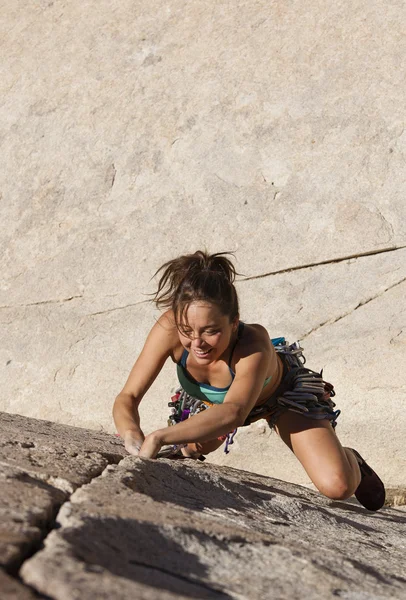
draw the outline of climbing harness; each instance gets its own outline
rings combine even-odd
[[[266,419],[272,429],[280,415],[288,410],[299,413],[303,416],[314,419],[329,419],[334,429],[337,425],[336,421],[341,411],[333,409],[337,405],[330,399],[335,396],[334,386],[323,379],[323,370],[319,373],[305,367],[306,360],[303,354],[303,349],[297,341],[290,345],[284,337],[271,339],[275,349],[283,363],[283,376],[280,384],[273,394],[262,404],[253,408],[245,421],[244,426],[248,425],[262,418]]]
[[[271,340],[283,364],[283,376],[280,384],[273,394],[262,404],[253,408],[250,412],[243,426],[249,425],[257,420],[265,418],[272,429],[280,415],[288,410],[295,412],[312,419],[329,419],[334,429],[341,410],[334,410],[335,403],[330,399],[335,396],[334,386],[323,379],[323,371],[318,373],[305,367],[306,360],[303,354],[303,349],[298,342],[289,344],[283,336]],[[210,401],[198,399],[188,394],[183,388],[179,386],[176,390],[169,403],[170,413],[168,420],[168,426],[175,425],[213,406]],[[165,447],[158,456],[171,456],[182,455],[181,449],[188,445],[186,444]],[[221,436],[217,439],[225,442],[224,453],[229,454],[229,446],[233,444],[237,429],[225,435]]]
[[[171,402],[167,403],[170,408],[170,415],[168,419],[168,426],[174,425],[185,420],[190,417],[195,415],[209,407],[209,402],[198,399],[189,395],[189,394],[180,387],[175,390],[175,394],[171,398]]]

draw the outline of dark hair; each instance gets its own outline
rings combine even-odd
[[[235,256],[230,252],[225,252],[210,254],[206,251],[196,251],[195,253],[181,256],[165,263],[157,270],[154,276],[162,272],[153,300],[158,308],[169,308],[173,310],[176,325],[179,330],[179,322],[184,318],[191,303],[198,301],[210,302],[217,305],[223,315],[229,317],[230,322],[239,315],[239,306],[237,294],[234,284],[237,273],[234,266],[230,260],[224,257],[225,253]]]

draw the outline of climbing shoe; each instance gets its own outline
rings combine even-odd
[[[356,450],[349,448],[355,456],[359,464],[361,475],[361,481],[355,492],[355,495],[358,501],[367,509],[371,511],[377,511],[384,505],[385,499],[385,491],[384,484],[375,472],[371,468]]]

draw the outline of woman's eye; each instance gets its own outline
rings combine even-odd
[[[217,334],[221,332],[218,330],[207,330],[202,334],[205,335],[212,336]],[[193,334],[192,330],[186,330],[182,329],[181,332],[182,335],[186,337],[191,337]]]

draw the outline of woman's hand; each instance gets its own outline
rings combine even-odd
[[[156,431],[146,436],[138,455],[142,458],[150,458],[155,459],[160,450],[163,445],[163,442],[159,433],[159,431]]]
[[[145,438],[141,431],[127,430],[124,434],[123,439],[124,437],[124,442],[126,450],[132,455],[138,456],[143,443]]]

